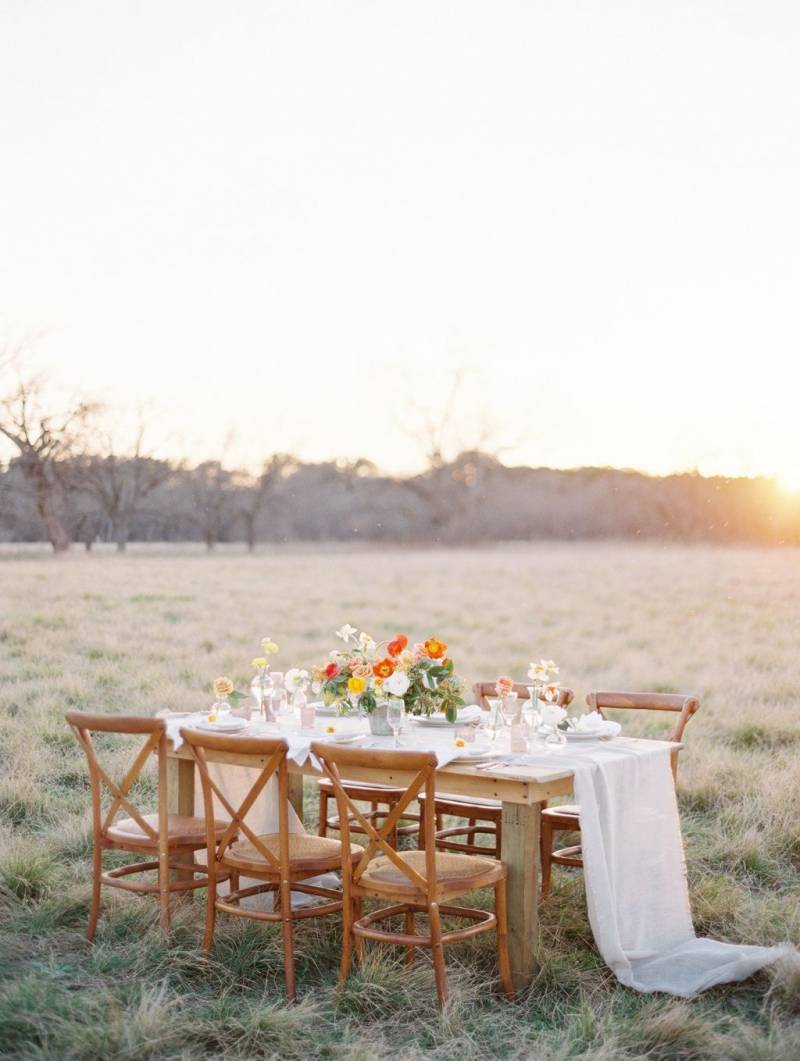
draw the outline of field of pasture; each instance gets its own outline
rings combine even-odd
[[[618,544],[545,544],[469,551],[285,547],[254,554],[135,546],[127,556],[76,552],[60,560],[38,552],[0,555],[0,1058],[407,1058],[669,1058],[782,1059],[800,1056],[800,972],[784,966],[742,985],[718,988],[689,1003],[620,988],[594,951],[579,875],[555,867],[553,894],[542,907],[543,967],[529,994],[511,1006],[496,994],[492,936],[447,948],[453,1000],[440,1017],[427,955],[409,973],[398,954],[373,951],[337,1001],[334,992],[340,946],[336,918],[298,926],[299,1005],[283,1005],[282,947],[272,927],[220,919],[211,963],[198,962],[202,915],[199,900],[186,906],[168,943],[159,935],[157,903],[108,890],[95,947],[85,945],[90,854],[89,795],[84,760],[62,720],[65,709],[143,713],[193,709],[210,702],[210,681],[226,673],[244,687],[261,638],[269,634],[281,646],[275,667],[308,666],[335,646],[334,629],[347,621],[383,639],[404,630],[412,641],[435,635],[447,642],[458,673],[468,682],[505,673],[523,676],[531,657],[553,657],[580,704],[593,688],[694,692],[702,706],[687,730],[678,783],[693,909],[698,932],[747,943],[800,942],[800,551]],[[307,825],[316,826],[312,783],[307,783]]]

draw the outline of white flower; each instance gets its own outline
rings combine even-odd
[[[400,670],[395,670],[392,675],[383,681],[383,687],[386,692],[399,697],[403,697],[410,687],[410,681],[406,673]]]
[[[542,708],[541,715],[542,722],[547,726],[556,727],[566,717],[567,713],[565,709],[555,704],[547,704]]]
[[[297,668],[292,668],[286,672],[285,679],[285,686],[289,691],[305,689],[308,683],[309,677],[308,671]]]
[[[559,674],[559,668],[553,660],[542,660],[541,663],[546,666],[548,671],[552,674]]]
[[[361,650],[367,658],[371,658],[374,654],[376,646],[376,643],[374,639],[364,632],[359,635],[358,641]]]
[[[533,681],[545,682],[547,679],[549,671],[544,660],[538,662],[532,661],[527,673],[529,678]]]
[[[349,624],[344,624],[340,629],[336,631],[336,636],[346,643],[350,640],[354,639],[354,635],[358,632],[356,628]]]
[[[550,682],[544,686],[543,693],[544,699],[549,702],[553,702],[557,701],[559,694],[559,690],[560,682]]]

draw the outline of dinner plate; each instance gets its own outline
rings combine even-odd
[[[605,740],[611,739],[618,734],[611,731],[603,730],[592,732],[588,732],[572,730],[568,729],[564,731],[568,741]]]
[[[205,720],[196,723],[196,727],[205,731],[223,733],[235,733],[245,728],[250,724],[244,719],[233,719],[233,720],[221,722],[209,722]]]
[[[501,754],[492,748],[479,751],[465,749],[459,753],[454,761],[467,765],[473,763],[485,762],[493,758],[499,758]]]
[[[447,721],[447,717],[443,715],[419,716],[412,717],[411,721],[419,725],[440,728],[452,727],[458,725],[458,721],[454,722]]]
[[[362,739],[367,735],[362,733],[355,734],[321,734],[317,739],[323,742],[335,743],[339,744],[352,743]]]

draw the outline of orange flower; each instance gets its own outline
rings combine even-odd
[[[397,634],[394,640],[387,645],[387,652],[392,657],[396,657],[401,654],[408,644],[408,638],[402,634]]]
[[[387,678],[391,676],[395,669],[395,664],[389,657],[374,663],[373,670],[374,675],[379,678]]]
[[[439,640],[431,638],[424,643],[425,650],[429,658],[434,659],[441,659],[444,655],[447,649],[447,645]]]
[[[513,691],[514,683],[513,678],[506,676],[502,676],[497,679],[495,688],[498,696],[507,696]]]

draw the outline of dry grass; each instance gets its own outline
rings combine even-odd
[[[213,964],[199,967],[197,911],[184,914],[168,946],[158,935],[152,903],[111,895],[95,949],[81,942],[87,906],[87,792],[84,764],[61,719],[64,708],[141,712],[192,708],[208,699],[208,680],[222,671],[244,681],[259,638],[268,632],[281,643],[281,664],[307,664],[331,648],[333,629],[346,620],[386,636],[402,628],[415,638],[435,633],[449,641],[458,669],[467,680],[522,670],[532,654],[553,656],[579,697],[596,687],[692,691],[702,698],[681,765],[681,802],[697,930],[746,942],[800,941],[800,669],[797,648],[800,572],[798,552],[615,545],[548,545],[478,551],[413,551],[292,548],[249,557],[232,552],[209,557],[185,550],[141,549],[129,556],[7,557],[0,565],[0,978],[0,1056],[42,1058],[246,1057],[395,1058],[782,1058],[800,1055],[800,984],[797,969],[783,968],[746,984],[718,989],[691,1003],[638,996],[617,986],[592,949],[579,878],[562,871],[543,913],[545,958],[539,982],[523,1002],[510,1008],[493,993],[491,940],[449,949],[455,1000],[443,1018],[435,1010],[431,972],[423,959],[411,976],[390,955],[378,955],[356,975],[338,1006],[332,993],[339,943],[335,924],[300,927],[298,962],[303,1003],[291,1011],[282,1005],[280,948],[267,927],[222,924]]]

